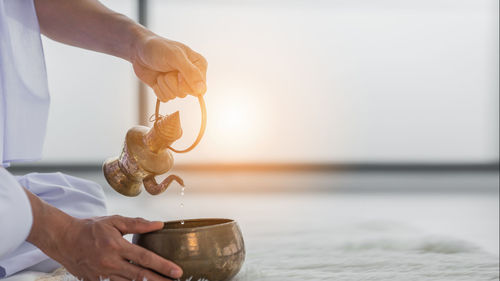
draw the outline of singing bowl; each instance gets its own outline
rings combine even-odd
[[[225,281],[229,280],[237,274],[242,267],[245,257],[245,251],[243,237],[239,227],[235,221],[227,219],[210,218],[212,219],[197,219],[185,220],[183,225],[180,221],[166,222],[163,229],[145,234],[135,234],[133,238],[133,243],[143,247],[179,265],[183,270],[183,277],[179,280],[198,280],[207,279],[211,281]]]

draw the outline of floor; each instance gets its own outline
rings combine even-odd
[[[238,174],[228,175],[223,173],[199,176],[191,174],[184,175],[187,184],[185,196],[180,196],[180,187],[174,185],[161,196],[151,196],[145,192],[136,198],[125,198],[108,189],[110,212],[131,216],[142,216],[152,219],[168,220],[205,217],[223,217],[235,219],[240,225],[245,238],[247,253],[246,264],[235,280],[462,280],[497,280],[499,276],[499,221],[498,174],[360,174],[356,175],[336,174]],[[326,190],[329,183],[334,186],[333,190]]]
[[[138,197],[128,198],[116,193],[106,185],[99,173],[81,173],[77,175],[102,182],[108,196],[110,213],[159,220],[168,220],[207,217],[222,217],[235,219],[239,223],[245,239],[247,254],[245,265],[234,280],[482,280],[499,280],[499,219],[498,172],[474,172],[470,173],[436,172],[317,173],[257,172],[179,172],[186,182],[185,196],[180,196],[180,187],[174,184],[162,195],[152,196],[144,192]]]

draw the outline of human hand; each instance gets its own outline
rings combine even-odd
[[[134,51],[131,61],[137,77],[152,88],[157,96],[162,102],[166,102],[177,97],[184,97],[189,94],[195,96],[203,95],[206,91],[206,81],[207,61],[203,56],[195,52],[185,45],[179,42],[173,41],[154,35],[139,37],[133,49]]]
[[[111,216],[80,220],[76,218],[61,236],[56,251],[52,251],[52,257],[62,264],[68,271],[79,279],[88,280],[99,280],[103,278],[109,278],[113,281],[137,280],[141,281],[145,278],[150,281],[165,281],[170,280],[157,273],[174,278],[182,277],[182,269],[173,263],[139,246],[132,244],[123,238],[122,235],[134,233],[144,233],[161,229],[163,226],[163,222],[152,222],[139,218],[129,218],[118,216]]]

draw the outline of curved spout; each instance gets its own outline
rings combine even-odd
[[[171,182],[175,180],[177,182],[182,186],[184,186],[184,183],[182,179],[176,175],[171,174],[173,175],[170,175],[159,184],[156,181],[154,175],[150,175],[144,178],[143,181],[144,186],[147,192],[151,194],[152,195],[157,195],[165,191],[168,187]]]

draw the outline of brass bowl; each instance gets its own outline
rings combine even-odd
[[[212,281],[224,281],[229,280],[239,272],[244,261],[245,255],[245,251],[243,237],[239,227],[235,221],[228,219],[219,219],[211,218],[209,219],[197,219],[185,220],[183,225],[180,221],[166,222],[164,228],[157,231],[144,234],[135,234],[133,238],[133,243],[143,247],[165,258],[174,262],[183,269],[183,277],[179,280],[191,280],[195,281],[203,278]]]

